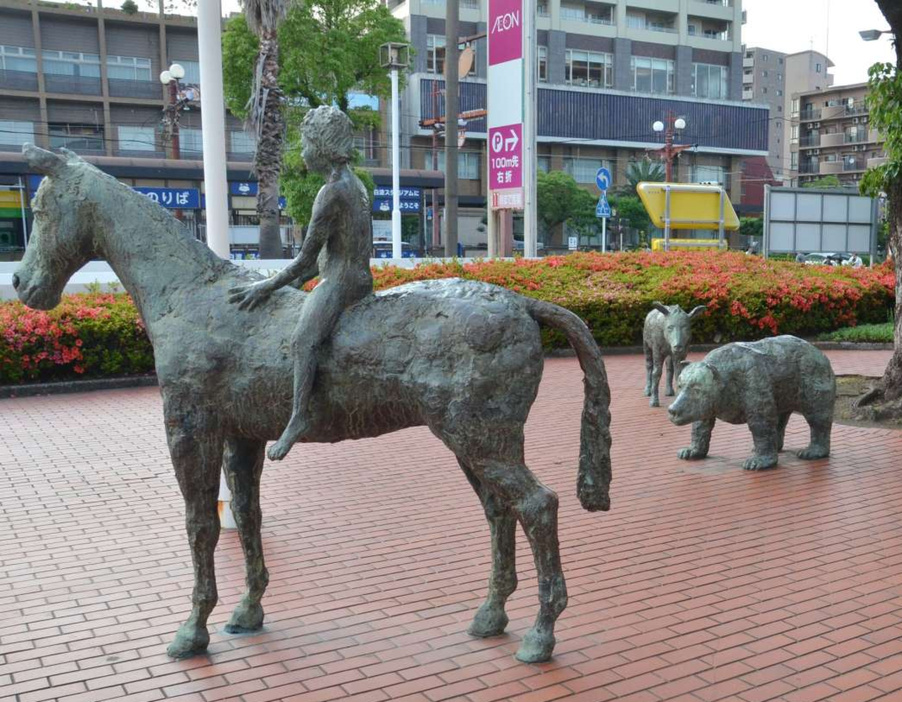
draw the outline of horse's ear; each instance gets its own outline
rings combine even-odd
[[[652,304],[652,308],[660,312],[666,316],[670,314],[670,310],[664,304],[659,301],[653,301]]]
[[[40,148],[30,143],[23,144],[22,152],[26,161],[31,168],[38,173],[45,175],[55,175],[59,173],[66,164],[65,158],[61,156]]]
[[[81,162],[84,160],[76,153],[68,149],[61,147],[59,150],[64,157],[67,162]]]

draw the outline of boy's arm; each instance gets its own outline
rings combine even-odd
[[[239,309],[252,309],[266,300],[273,292],[299,278],[302,284],[314,278],[318,274],[317,257],[333,230],[331,223],[334,198],[326,185],[315,201],[312,216],[301,251],[292,262],[275,276],[250,285],[236,287],[229,290],[229,302],[238,304]]]

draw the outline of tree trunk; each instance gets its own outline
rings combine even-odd
[[[894,353],[884,373],[882,382],[883,388],[883,400],[890,401],[902,397],[902,179],[897,178],[887,187],[889,234],[889,251],[894,262],[895,288]],[[902,70],[902,4],[897,0],[876,0],[889,25],[895,38],[896,71]]]
[[[276,30],[264,32],[260,42],[260,52],[258,56],[258,65],[262,63],[260,87],[265,93],[255,157],[255,170],[258,181],[257,210],[260,230],[259,255],[261,259],[275,259],[284,257],[279,225],[279,178],[281,169],[284,134],[284,126],[281,105],[281,92],[278,85],[279,69],[279,48]]]

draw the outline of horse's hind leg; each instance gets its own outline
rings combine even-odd
[[[261,441],[234,438],[226,440],[223,466],[232,496],[231,506],[236,520],[240,539],[245,558],[247,591],[233,612],[225,630],[229,633],[239,633],[259,630],[262,626],[264,613],[260,603],[269,580],[268,572],[265,566],[261,537],[260,481],[264,460],[265,442]]]
[[[534,625],[526,634],[516,655],[517,660],[530,663],[545,661],[550,658],[555,644],[554,630],[555,622],[567,605],[567,593],[560,560],[557,526],[558,496],[545,486],[516,457],[511,462],[473,458],[470,463],[477,478],[493,495],[511,508],[519,520],[530,543],[538,573],[539,611]],[[522,447],[519,453],[522,460]]]
[[[465,461],[458,459],[461,466],[468,480],[481,501],[491,531],[492,565],[487,598],[478,610],[468,630],[468,634],[479,637],[488,637],[503,634],[509,620],[505,610],[505,605],[508,598],[517,587],[517,579],[515,563],[516,554],[515,543],[516,518],[511,509],[506,506],[482,484]]]
[[[220,531],[217,503],[220,470],[223,452],[223,443],[215,428],[215,418],[203,415],[189,408],[178,406],[172,411],[166,407],[165,420],[169,449],[179,485],[185,501],[186,513],[186,526],[194,570],[194,584],[191,613],[166,651],[172,657],[183,658],[205,650],[209,642],[207,620],[217,601],[217,592],[214,567],[214,553]]]

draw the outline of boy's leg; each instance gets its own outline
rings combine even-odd
[[[292,349],[294,356],[294,393],[292,415],[287,426],[278,441],[269,448],[267,455],[272,460],[280,460],[286,456],[295,442],[304,434],[309,425],[308,407],[316,371],[317,360],[316,355],[318,348],[330,335],[343,308],[341,295],[334,285],[323,283],[314,290],[305,302],[292,342]]]

